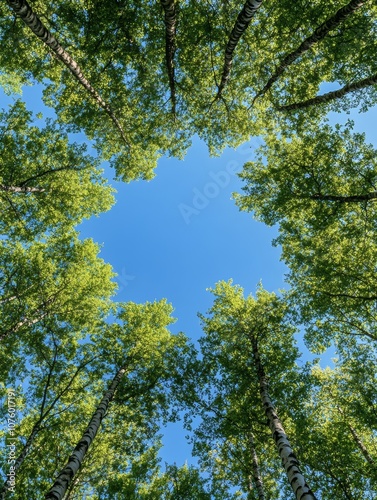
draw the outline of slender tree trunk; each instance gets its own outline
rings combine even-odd
[[[3,191],[15,193],[36,193],[45,192],[44,188],[37,187],[17,186],[11,186],[1,185],[0,183],[0,191]]]
[[[268,384],[263,365],[260,358],[257,341],[255,338],[251,338],[253,350],[253,356],[259,382],[260,392],[263,407],[276,445],[290,484],[297,500],[316,500],[315,496],[308,486],[302,473],[299,467],[299,463],[294,453],[287,436],[275,410],[268,392]]]
[[[109,116],[120,133],[125,143],[130,147],[130,144],[121,125],[108,104],[107,104],[84,76],[81,69],[74,59],[70,56],[43,24],[39,18],[34,12],[26,0],[7,0],[8,5],[12,8],[16,15],[18,15],[30,30],[53,51],[59,60],[62,61],[80,83],[89,93],[97,103]]]
[[[27,326],[31,326],[37,323],[43,319],[47,314],[46,312],[41,314],[37,318],[29,319],[31,318],[26,318],[15,325],[1,334],[0,337],[0,341],[4,340],[7,336],[13,333],[16,333],[21,327],[25,325]]]
[[[249,434],[248,438],[252,459],[253,479],[257,492],[259,500],[265,500],[264,489],[259,467],[258,458],[255,448],[253,435]]]
[[[176,50],[176,46],[175,42],[176,38],[176,8],[174,0],[161,0],[161,4],[164,10],[165,16],[165,41],[166,61],[169,83],[172,105],[172,113],[174,118],[176,115],[176,103],[175,80],[174,55]]]
[[[316,194],[309,197],[314,200],[325,201],[335,201],[343,203],[356,203],[365,201],[369,201],[377,199],[377,190],[369,193],[361,195],[340,196],[336,195],[328,195]]]
[[[223,90],[226,85],[229,78],[233,59],[233,53],[241,37],[249,25],[254,15],[261,5],[263,0],[247,0],[238,16],[229,38],[225,51],[225,60],[220,84],[218,89],[217,98],[218,100],[220,98]]]
[[[81,465],[87,451],[94,439],[98,431],[102,421],[107,411],[109,405],[122,378],[126,372],[126,368],[124,367],[118,371],[108,389],[105,393],[97,409],[90,422],[81,439],[76,446],[65,467],[60,473],[49,491],[45,496],[46,499],[55,500],[62,500],[70,484]]]
[[[346,421],[346,425],[347,425],[356,444],[364,457],[369,464],[374,466],[375,465],[375,461],[373,459],[370,455],[367,449],[359,437],[356,431],[353,427],[348,421],[348,420],[345,415],[343,410],[339,407],[337,405],[337,408],[340,414],[344,417]]]
[[[257,94],[254,98],[253,104],[257,98],[265,94],[271,87],[276,80],[282,75],[289,65],[290,65],[315,44],[322,40],[328,33],[336,28],[340,24],[350,15],[356,10],[360,8],[367,0],[351,0],[349,3],[337,11],[334,16],[333,16],[328,19],[318,27],[316,29],[313,33],[302,42],[298,48],[286,56],[278,66],[273,74],[263,88]]]
[[[349,84],[338,90],[327,93],[307,100],[278,107],[277,108],[278,111],[284,111],[301,110],[316,104],[323,104],[328,102],[332,100],[339,99],[343,97],[349,93],[355,92],[358,90],[377,84],[377,74],[374,75],[359,81]]]

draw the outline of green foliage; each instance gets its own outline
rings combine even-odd
[[[327,125],[319,129],[309,129],[291,137],[267,137],[265,145],[260,148],[256,161],[246,165],[240,176],[245,182],[245,195],[234,195],[241,210],[253,211],[256,218],[270,225],[279,223],[279,236],[274,243],[282,245],[282,257],[290,269],[288,281],[292,287],[291,294],[294,306],[299,306],[302,321],[310,325],[307,336],[312,347],[319,350],[329,345],[333,337],[342,333],[364,335],[374,339],[375,319],[374,302],[377,295],[374,278],[377,249],[375,241],[376,221],[377,171],[376,150],[370,145],[366,144],[364,135],[351,133],[352,123],[344,127],[337,126],[333,129]]]
[[[219,282],[212,291],[215,297],[214,303],[206,316],[201,316],[205,335],[200,341],[202,360],[197,362],[197,375],[194,379],[195,395],[189,402],[192,416],[201,415],[202,422],[194,431],[194,453],[200,457],[200,465],[209,473],[214,489],[222,488],[222,498],[259,498],[253,477],[253,450],[259,459],[259,472],[267,498],[280,498],[279,492],[285,491],[285,498],[291,498],[292,494],[285,484],[284,473],[268,427],[259,394],[259,385],[252,344],[257,340],[259,352],[270,382],[270,392],[279,409],[279,414],[290,431],[295,431],[290,422],[299,403],[299,396],[305,393],[305,383],[295,364],[298,353],[293,340],[293,335],[296,331],[287,318],[287,305],[273,293],[269,293],[259,286],[255,298],[251,295],[245,298],[241,287],[233,285],[229,282]]]
[[[33,118],[21,101],[16,101],[7,112],[0,112],[0,206],[2,214],[0,232],[10,238],[18,238],[29,241],[42,237],[53,230],[68,231],[84,219],[110,209],[113,201],[112,191],[98,169],[99,160],[85,154],[86,146],[69,143],[67,134],[62,126],[47,120],[47,126],[41,129],[32,124]]]

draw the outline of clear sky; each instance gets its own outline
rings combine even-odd
[[[197,312],[205,313],[212,303],[212,296],[206,289],[213,286],[217,281],[231,279],[244,288],[246,293],[254,292],[260,279],[268,291],[277,291],[284,287],[285,266],[279,261],[281,249],[272,247],[271,241],[277,234],[276,228],[270,228],[253,220],[251,214],[239,212],[231,197],[232,192],[240,191],[241,185],[236,173],[240,171],[245,162],[253,158],[253,153],[261,142],[256,137],[236,150],[226,150],[219,158],[209,158],[206,146],[196,138],[184,161],[165,158],[160,160],[154,180],[147,182],[141,181],[128,184],[112,182],[117,191],[117,202],[111,211],[83,223],[80,227],[81,237],[90,237],[102,245],[101,257],[111,264],[118,275],[117,280],[119,288],[116,300],[142,302],[166,298],[175,308],[174,315],[178,320],[172,328],[174,332],[182,331],[196,342],[201,334]],[[185,445],[184,432],[179,425],[173,425],[168,428],[164,438],[165,448],[161,455],[164,461],[182,463],[189,458],[189,448]],[[377,145],[376,110],[365,115],[352,114],[357,131],[367,131],[367,139]],[[36,112],[43,109],[38,88],[27,88],[23,94],[29,108]],[[107,178],[113,179],[115,173],[106,167]],[[0,93],[2,105],[9,101]],[[334,120],[344,122],[338,115]]]

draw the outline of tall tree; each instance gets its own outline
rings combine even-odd
[[[63,498],[71,482],[82,464],[87,452],[99,429],[102,421],[109,408],[110,402],[114,400],[115,392],[120,404],[134,398],[139,412],[148,414],[150,419],[162,418],[169,409],[169,401],[167,388],[174,378],[174,373],[180,370],[177,364],[180,357],[184,357],[187,350],[185,338],[181,335],[172,336],[166,327],[173,321],[171,317],[172,307],[164,301],[141,305],[131,303],[125,304],[120,307],[118,318],[122,323],[116,324],[104,335],[96,340],[97,347],[102,350],[102,354],[105,366],[115,368],[115,374],[81,438],[71,455],[68,462],[58,475],[54,484],[46,495],[46,498],[56,499]]]
[[[12,8],[16,15],[20,17],[27,27],[44,43],[52,50],[57,58],[63,63],[97,103],[109,116],[120,133],[123,140],[130,147],[129,141],[118,119],[115,115],[109,104],[105,102],[92,85],[84,76],[81,69],[77,63],[63,47],[59,43],[56,39],[43,24],[38,16],[34,12],[26,0],[7,0],[8,5]]]
[[[315,29],[313,33],[303,41],[297,49],[286,55],[270,77],[267,82],[261,90],[257,92],[254,100],[264,95],[291,64],[307,51],[310,50],[313,45],[321,41],[330,32],[335,29],[350,15],[356,10],[363,6],[363,4],[368,0],[350,0],[349,3],[341,8],[332,16]]]
[[[251,475],[254,479],[254,488],[257,495],[261,494],[261,480],[266,473],[267,490],[265,495],[271,495],[271,486],[275,483],[275,489],[281,481],[283,472],[295,498],[315,498],[305,481],[290,443],[276,412],[271,395],[276,399],[283,414],[288,416],[292,409],[284,406],[286,396],[290,394],[291,401],[294,401],[294,380],[299,380],[294,367],[297,351],[293,343],[294,330],[285,317],[287,306],[274,295],[269,293],[259,287],[255,300],[252,296],[244,298],[241,287],[233,287],[231,283],[219,282],[213,292],[216,298],[207,318],[202,316],[205,336],[201,341],[204,366],[202,371],[207,382],[207,396],[213,400],[209,406],[216,409],[214,418],[209,418],[204,414],[204,427],[198,436],[212,435],[206,431],[207,426],[212,427],[211,420],[215,422],[217,439],[225,438],[227,444],[244,436],[243,451],[239,458],[248,456],[248,471],[243,483],[248,485]],[[255,459],[253,448],[264,448],[266,439],[265,417],[267,417],[270,430],[270,451],[274,440],[277,450],[277,456],[282,460],[283,470],[279,470],[271,459],[270,453],[262,453],[266,463],[261,462],[258,480],[255,474]],[[254,446],[250,448],[250,434]],[[269,478],[267,471],[275,475]],[[293,407],[297,405],[297,401],[292,403]],[[255,409],[257,402],[259,410]],[[259,391],[260,398],[256,399]],[[233,451],[237,454],[237,448]]]

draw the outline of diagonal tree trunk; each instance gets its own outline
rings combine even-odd
[[[84,76],[81,69],[74,59],[70,56],[43,24],[39,18],[34,12],[26,0],[7,0],[8,5],[12,8],[16,15],[19,16],[29,29],[54,52],[58,59],[62,61],[80,83],[89,93],[97,103],[109,116],[120,133],[125,143],[130,146],[129,142],[119,121],[108,104],[107,104]]]
[[[233,53],[241,37],[246,30],[250,23],[252,18],[261,5],[263,0],[247,0],[238,16],[229,38],[225,51],[225,60],[220,84],[218,88],[217,99],[221,97],[223,90],[226,85],[229,78],[233,59]]]
[[[265,500],[264,489],[259,467],[258,458],[255,448],[254,439],[253,435],[250,433],[248,437],[250,449],[252,457],[253,481],[257,491],[258,500]]]
[[[373,460],[364,444],[361,440],[356,431],[353,427],[349,422],[345,415],[344,411],[338,406],[337,407],[338,411],[346,421],[346,425],[347,425],[350,431],[354,441],[360,450],[362,454],[366,460],[369,464],[374,466],[375,464],[374,460]]]
[[[105,393],[99,405],[81,439],[76,446],[65,467],[59,474],[50,490],[45,496],[46,499],[55,500],[62,500],[71,482],[81,465],[88,449],[95,437],[100,427],[102,421],[114,396],[116,390],[126,371],[126,367],[122,367],[117,373],[113,379],[108,389]]]
[[[333,16],[328,19],[318,27],[316,29],[313,33],[302,42],[298,48],[286,56],[278,66],[273,74],[262,89],[262,90],[258,92],[254,98],[253,104],[257,98],[263,96],[271,87],[276,80],[282,75],[289,65],[290,65],[313,46],[324,38],[328,33],[336,28],[340,24],[350,15],[356,10],[360,8],[367,0],[351,0],[349,3],[337,11],[334,16]]]
[[[161,4],[164,10],[165,16],[164,23],[165,21],[165,40],[166,62],[170,91],[172,106],[172,112],[174,118],[176,115],[176,103],[175,80],[174,55],[176,50],[176,46],[175,42],[176,38],[176,8],[174,0],[161,0]]]
[[[374,75],[347,85],[338,90],[330,92],[307,100],[278,107],[277,108],[278,111],[284,111],[301,110],[316,104],[323,104],[328,102],[332,100],[339,99],[343,97],[348,94],[367,87],[377,84],[377,74]]]
[[[295,455],[280,420],[277,415],[268,392],[268,383],[264,368],[260,358],[257,341],[255,337],[250,336],[253,350],[253,356],[258,378],[262,403],[266,415],[268,419],[268,424],[271,430],[273,439],[276,445],[289,482],[297,500],[316,500],[315,496],[308,486],[300,469],[298,460]]]
[[[343,203],[356,203],[366,201],[377,200],[377,190],[369,193],[360,195],[341,196],[339,195],[328,195],[316,194],[309,197],[314,200],[325,201],[333,201]]]

